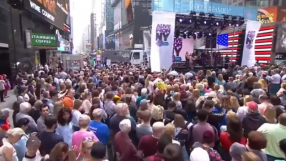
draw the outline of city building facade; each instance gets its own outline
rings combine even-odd
[[[5,63],[6,69],[10,68],[10,72],[0,72],[2,73],[6,73],[10,76],[14,75],[20,70],[31,73],[35,67],[36,64],[42,64],[49,63],[49,55],[56,54],[62,49],[66,52],[70,52],[70,14],[69,1],[67,0],[59,1],[56,6],[50,7],[47,4],[37,0],[19,1],[15,4],[12,0],[0,1],[0,15],[2,23],[0,23],[0,44],[3,43],[0,48],[6,48],[4,54],[0,54],[4,57],[0,60],[5,60],[5,62],[9,62],[9,64]]]
[[[150,16],[151,4],[151,0],[115,0],[111,1],[111,7],[113,7],[114,13],[114,30],[111,34],[112,37],[114,33],[115,45],[115,49],[122,50],[132,48],[134,47],[134,44],[142,44],[143,42],[143,32],[140,28],[147,25],[147,26],[151,25],[152,21],[151,14]]]

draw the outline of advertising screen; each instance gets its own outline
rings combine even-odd
[[[26,9],[42,18],[50,23],[55,26],[61,29],[66,31],[70,31],[69,12],[69,0],[26,0],[24,1],[25,9]]]
[[[275,52],[278,53],[286,53],[286,24],[284,23],[280,24],[279,24],[277,28],[277,34],[276,43]]]
[[[70,52],[70,42],[66,40],[61,40],[60,42],[60,46],[58,47],[58,51],[65,52]]]
[[[276,22],[277,18],[277,6],[273,7],[271,7],[258,9],[258,14],[257,18],[259,22],[260,21],[261,24],[271,23]]]

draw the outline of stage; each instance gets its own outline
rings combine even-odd
[[[206,66],[198,65],[194,65],[193,68],[189,67],[188,69],[185,62],[174,62],[172,66],[172,70],[174,70],[180,73],[185,73],[191,71],[191,70],[197,72],[195,71],[202,70],[208,70],[208,69],[217,71],[218,69],[227,68],[229,67],[227,65],[223,66],[220,64],[215,65],[217,66],[209,65],[204,65]]]

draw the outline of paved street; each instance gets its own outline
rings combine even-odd
[[[9,116],[9,120],[12,127],[13,123],[12,116],[13,112],[13,109],[12,111],[13,104],[16,100],[16,98],[14,94],[13,95],[13,90],[11,90],[8,92],[8,96],[10,97],[6,98],[5,97],[5,102],[1,102],[0,105],[0,109],[6,108],[9,109],[9,114],[10,112]]]

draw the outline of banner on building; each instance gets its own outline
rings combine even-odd
[[[152,72],[159,71],[160,71],[164,68],[167,69],[171,67],[173,60],[173,47],[174,41],[175,23],[176,13],[172,12],[153,11],[152,16],[152,22],[151,43],[151,52],[150,56],[151,62],[151,68]]]
[[[261,26],[261,24],[259,21],[255,21],[249,20],[247,22],[246,28],[244,45],[242,58],[242,62],[241,66],[247,65],[249,67],[254,66],[256,62],[255,59],[255,45],[254,43],[257,36],[259,30]]]

